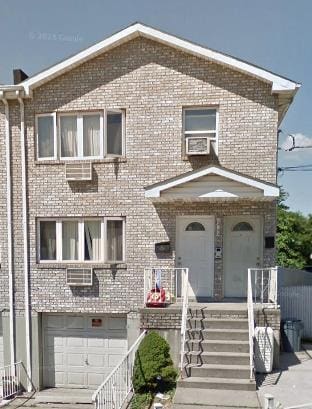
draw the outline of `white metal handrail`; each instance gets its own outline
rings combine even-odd
[[[153,267],[151,268],[144,268],[144,305],[149,304],[157,305],[158,304],[162,304],[164,305],[176,302],[178,299],[182,298],[183,286],[183,277],[187,268],[161,268]]]
[[[22,363],[18,362],[12,365],[8,365],[0,368],[0,400],[7,400],[12,398],[21,392],[21,373]]]
[[[270,268],[251,268],[247,271],[250,271],[252,289],[253,291],[253,302],[256,304],[260,304],[268,306],[277,306],[277,275],[278,267],[272,267]]]
[[[251,269],[248,269],[247,291],[247,297],[248,317],[249,339],[249,345],[250,367],[250,379],[252,380],[254,376],[254,333],[255,335],[254,328],[254,317],[253,296],[252,286],[251,275]]]
[[[147,331],[144,331],[138,338],[121,361],[98,388],[95,392],[92,397],[96,409],[120,409],[127,400],[133,388],[132,383],[133,370],[135,357],[136,352]]]
[[[185,347],[186,331],[187,322],[188,306],[188,292],[189,284],[188,280],[189,270],[188,268],[185,268],[182,277],[182,307],[181,328],[181,352],[180,363],[181,377],[183,376],[184,364]]]

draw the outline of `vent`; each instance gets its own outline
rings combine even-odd
[[[68,268],[66,271],[66,281],[67,285],[72,286],[92,286],[93,279],[93,273],[92,268]]]
[[[187,137],[186,140],[186,154],[189,155],[208,155],[210,152],[210,138],[208,137],[201,136],[199,137]]]
[[[92,166],[91,162],[76,163],[74,162],[72,163],[65,163],[65,179],[68,181],[83,181],[92,180]]]

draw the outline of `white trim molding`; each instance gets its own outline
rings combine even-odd
[[[170,179],[168,179],[160,183],[147,187],[145,191],[145,197],[151,199],[156,198],[160,198],[162,193],[167,190],[195,180],[208,175],[213,175],[220,176],[225,178],[245,185],[263,192],[262,196],[265,198],[269,198],[274,199],[279,197],[279,188],[275,185],[255,179],[221,167],[215,166],[209,166],[193,171],[189,172]],[[215,192],[197,197],[201,199],[224,198],[238,198],[237,195],[227,192],[219,190],[217,186]]]
[[[26,80],[18,85],[24,87],[26,95],[31,95],[31,90],[87,61],[88,60],[117,46],[128,41],[140,36],[156,41],[185,52],[229,67],[257,78],[266,82],[272,84],[272,93],[296,92],[300,84],[259,67],[241,60],[214,50],[195,44],[191,42],[142,24],[140,23],[135,23],[100,42],[55,65],[41,72]]]

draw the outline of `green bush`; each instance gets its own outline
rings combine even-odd
[[[175,385],[175,381],[177,376],[177,372],[173,366],[173,363],[170,356],[170,347],[166,340],[153,331],[148,333],[141,343],[136,354],[134,365],[133,387],[136,393],[155,392],[156,390],[165,391],[170,389]]]
[[[150,407],[153,400],[153,396],[149,393],[146,393],[142,394],[135,394],[131,402],[131,409],[141,409],[148,408]]]

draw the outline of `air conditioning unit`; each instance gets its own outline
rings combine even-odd
[[[69,163],[65,163],[65,179],[68,181],[88,181],[92,180],[92,166],[91,162],[84,162],[80,163],[70,162]]]
[[[67,285],[72,286],[92,286],[93,282],[93,272],[92,268],[68,268],[66,271],[66,281]]]
[[[200,136],[196,137],[192,136],[194,137],[187,137],[186,140],[186,154],[189,155],[208,155],[210,152],[210,138],[205,136]]]

